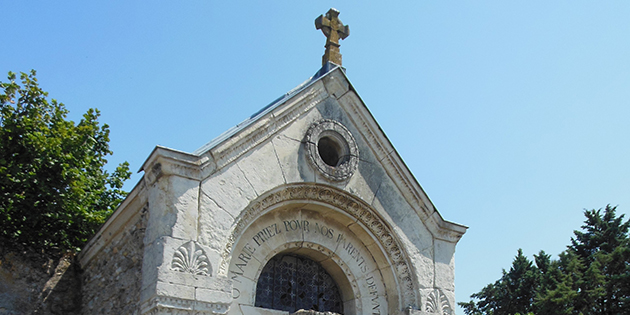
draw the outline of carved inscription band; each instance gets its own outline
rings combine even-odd
[[[326,204],[342,211],[357,219],[361,223],[374,235],[381,245],[390,261],[397,277],[402,295],[401,299],[404,306],[414,306],[419,305],[416,299],[416,291],[410,274],[411,270],[406,256],[402,251],[400,243],[389,228],[380,218],[369,205],[345,192],[332,187],[313,184],[305,184],[301,183],[280,186],[251,202],[238,218],[222,253],[222,261],[218,271],[223,275],[227,275],[229,266],[229,260],[236,242],[249,225],[272,208],[282,203],[293,202],[315,201]],[[267,236],[273,234],[276,227],[270,227]],[[259,241],[266,237],[263,232]],[[278,226],[277,229],[284,228],[284,226]]]

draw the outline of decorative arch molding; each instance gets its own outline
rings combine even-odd
[[[414,308],[420,306],[420,299],[417,295],[417,289],[412,276],[409,260],[401,245],[400,241],[391,228],[377,213],[373,208],[363,201],[342,190],[333,187],[312,183],[297,183],[278,186],[262,195],[248,205],[235,220],[235,224],[227,239],[226,244],[221,254],[222,258],[219,268],[219,274],[227,276],[231,257],[235,245],[245,230],[258,218],[273,209],[284,204],[315,202],[343,212],[362,224],[374,237],[378,242],[389,262],[396,276],[401,306],[406,307],[410,306]]]
[[[235,243],[228,274],[232,282],[233,303],[242,307],[255,305],[261,274],[268,262],[278,255],[292,255],[309,258],[325,269],[333,278],[340,291],[343,304],[344,314],[355,315],[368,313],[377,314],[398,314],[402,307],[398,282],[394,270],[384,252],[372,235],[352,217],[330,206],[317,202],[289,202],[273,206],[253,222],[242,234],[239,240]],[[299,282],[294,282],[291,286],[278,284],[286,295]],[[284,274],[287,281],[291,276]],[[326,307],[324,311],[333,311]]]

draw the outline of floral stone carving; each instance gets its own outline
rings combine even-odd
[[[181,246],[175,251],[171,267],[173,270],[190,274],[207,276],[211,274],[211,267],[208,259],[203,249],[193,241],[191,241]]]
[[[425,307],[425,311],[431,313],[435,313],[443,315],[452,315],[453,313],[452,309],[446,296],[438,288],[430,293],[427,297],[427,301]]]

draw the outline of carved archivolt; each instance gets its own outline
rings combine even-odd
[[[314,184],[307,184],[300,183],[281,186],[251,202],[236,220],[235,224],[222,253],[222,261],[218,271],[222,274],[226,274],[229,266],[229,260],[234,245],[248,226],[256,219],[265,213],[273,206],[290,201],[304,202],[315,201],[325,204],[345,212],[359,221],[373,234],[380,243],[391,263],[392,268],[398,279],[400,289],[402,294],[401,301],[404,305],[417,305],[416,300],[415,287],[411,275],[411,271],[407,257],[403,254],[399,240],[395,237],[390,228],[375,212],[372,208],[361,200],[341,190],[331,187]]]
[[[175,251],[171,266],[173,270],[181,272],[188,273],[195,275],[201,275],[206,276],[211,275],[211,267],[208,259],[203,249],[193,241],[191,241],[181,246]]]
[[[453,314],[452,309],[448,300],[446,296],[438,289],[433,290],[427,297],[427,301],[425,305],[425,311],[431,313],[437,313],[443,315],[449,315]]]

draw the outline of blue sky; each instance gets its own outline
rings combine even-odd
[[[127,160],[135,172],[156,144],[191,152],[313,75],[320,68],[325,37],[314,28],[313,20],[333,6],[341,11],[340,19],[351,27],[351,35],[342,42],[341,50],[350,80],[421,185],[445,219],[471,226],[456,249],[456,300],[467,301],[469,296],[500,277],[502,268],[508,268],[519,247],[530,256],[542,249],[556,256],[583,222],[582,209],[603,208],[606,204],[619,205],[618,214],[630,213],[630,35],[630,1],[403,1],[392,3],[357,1],[179,1],[62,1],[2,1],[3,46],[0,50],[0,73],[37,70],[40,85],[69,109],[74,120],[92,106],[102,110],[101,121],[111,125],[112,165]],[[142,175],[137,173],[125,186],[130,190]]]

